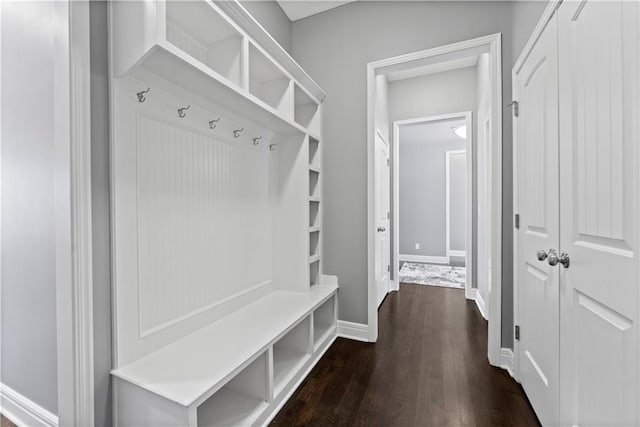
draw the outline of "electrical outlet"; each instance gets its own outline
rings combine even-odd
[[[420,244],[418,243],[415,244],[415,249],[418,250],[420,249]]]

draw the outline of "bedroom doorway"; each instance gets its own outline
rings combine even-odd
[[[397,224],[394,235],[398,262],[398,282],[429,286],[436,286],[464,290],[473,288],[472,277],[467,271],[472,271],[473,255],[472,234],[474,223],[472,219],[472,156],[466,155],[473,152],[472,112],[464,112],[394,122],[394,154],[396,191],[394,195],[394,210],[397,214]]]

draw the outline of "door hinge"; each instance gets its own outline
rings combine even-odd
[[[512,106],[513,108],[512,107],[514,117],[519,117],[519,105],[518,101],[513,100],[512,103],[508,104],[507,107]]]
[[[387,219],[390,219],[390,212],[388,212],[387,215]]]
[[[387,159],[387,166],[390,166],[390,159]]]
[[[515,325],[515,339],[519,341],[520,339],[520,327],[519,325]]]
[[[520,216],[519,214],[515,214],[514,223],[515,221],[515,228],[518,229],[520,228]]]
[[[387,271],[390,272],[390,265],[387,266]]]

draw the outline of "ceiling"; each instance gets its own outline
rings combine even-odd
[[[342,1],[326,0],[322,1],[314,0],[276,0],[291,21],[295,21],[316,14],[353,2],[356,0]]]
[[[465,141],[454,133],[452,128],[456,128],[465,124],[465,119],[458,119],[454,120],[447,120],[435,122],[421,123],[401,126],[400,131],[400,140],[402,144],[410,144],[423,143],[431,141],[459,143]]]

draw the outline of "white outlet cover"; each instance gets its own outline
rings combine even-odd
[[[418,243],[415,244],[415,249],[418,250],[420,249],[420,244]]]

